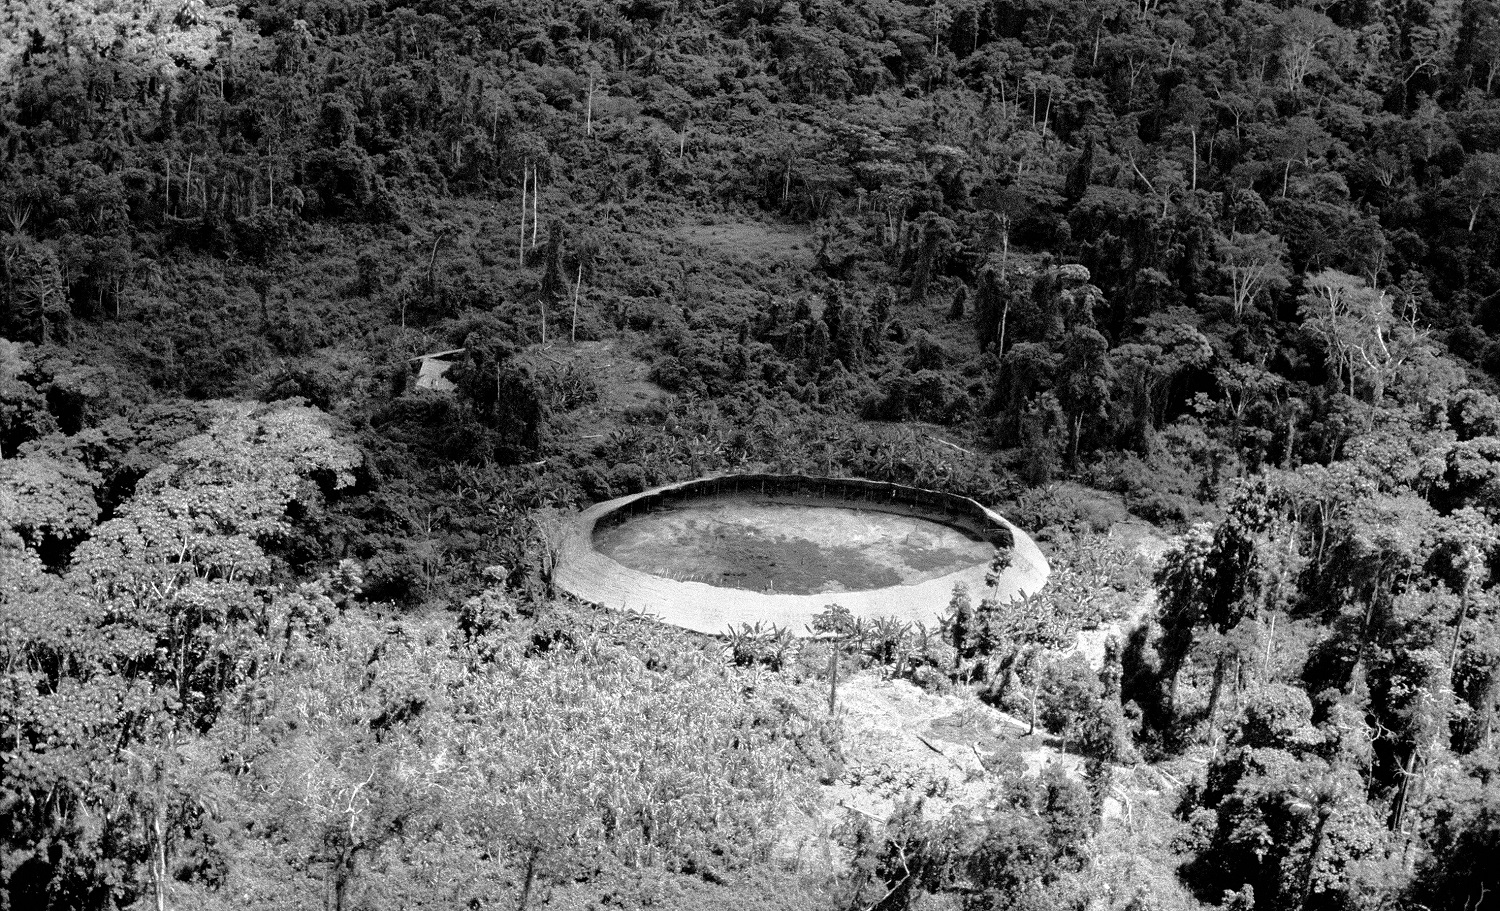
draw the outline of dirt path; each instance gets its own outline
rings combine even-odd
[[[1103,667],[1106,643],[1113,636],[1122,636],[1156,608],[1156,595],[1155,590],[1148,585],[1130,598],[1120,619],[1103,625],[1096,629],[1082,631],[1078,634],[1075,650],[1083,655],[1091,667],[1097,670]],[[1118,524],[1108,532],[1111,538],[1117,539],[1130,555],[1144,565],[1148,580],[1177,539],[1165,537],[1157,530],[1149,526],[1132,522]]]
[[[848,680],[840,691],[839,707],[846,771],[836,782],[819,788],[814,802],[800,808],[786,824],[777,855],[789,870],[826,875],[844,870],[850,858],[840,845],[839,832],[854,818],[863,817],[879,827],[902,800],[923,797],[926,816],[935,820],[958,808],[984,806],[1002,768],[1039,776],[1051,765],[1078,779],[1083,775],[1084,758],[1061,751],[1055,739],[1040,733],[1028,737],[1026,722],[984,704],[968,691],[934,695],[904,681],[886,679],[877,671],[866,671]],[[1112,769],[1090,867],[1082,876],[1097,911],[1117,911],[1146,895],[1146,905],[1190,909],[1203,907],[1177,878],[1178,843],[1187,826],[1175,813],[1184,783],[1202,775],[1191,759],[1159,766],[1117,766]],[[1121,620],[1080,634],[1077,647],[1095,667],[1101,666],[1105,640],[1139,622],[1156,603],[1150,587],[1134,590]],[[1122,523],[1110,531],[1122,547],[1152,570],[1175,542],[1146,525]]]

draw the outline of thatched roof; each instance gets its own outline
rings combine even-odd
[[[465,352],[465,347],[430,353],[410,360],[420,362],[418,374],[414,384],[415,388],[446,392],[453,391],[456,387],[454,383],[446,378],[444,374],[453,366],[454,361],[446,359]]]

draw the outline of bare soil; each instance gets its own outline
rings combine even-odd
[[[1039,775],[1054,765],[1076,780],[1083,777],[1084,758],[1062,750],[1058,741],[1041,730],[1029,735],[1026,722],[983,703],[964,688],[938,695],[869,670],[849,678],[840,688],[838,709],[846,771],[836,782],[821,787],[815,800],[797,810],[785,826],[777,857],[790,869],[827,874],[843,872],[850,859],[842,832],[849,819],[860,816],[879,826],[902,800],[922,798],[924,815],[933,820],[955,810],[977,810],[993,799],[992,788],[1007,774]],[[1177,843],[1186,833],[1188,825],[1175,814],[1183,785],[1190,780],[1202,781],[1201,761],[1181,760],[1160,766],[1126,765],[1112,767],[1103,799],[1101,829],[1093,848],[1093,864],[1082,876],[1084,888],[1096,897],[1090,909],[1115,911],[1139,905],[1139,896],[1154,896],[1153,906],[1188,911],[1202,907],[1175,875],[1182,860]],[[1115,524],[1108,533],[1127,555],[1153,569],[1174,541],[1155,528],[1131,522]],[[1120,622],[1080,634],[1076,648],[1097,666],[1102,661],[1103,640],[1139,621],[1154,603],[1151,591],[1133,589],[1120,595],[1132,599]]]
[[[752,591],[798,594],[867,590],[923,582],[966,567],[986,563],[995,552],[992,546],[949,526],[916,517],[837,506],[807,506],[727,497],[692,501],[597,529],[593,537],[596,550],[629,567],[679,581],[692,581]]]
[[[1002,773],[1039,775],[1050,765],[1059,764],[1070,775],[1079,775],[1083,760],[1059,750],[1054,740],[1040,730],[1028,736],[1026,723],[978,701],[971,693],[932,694],[902,680],[891,680],[872,670],[852,676],[840,686],[838,709],[845,769],[837,781],[820,788],[815,802],[799,809],[787,823],[777,852],[781,860],[796,869],[830,873],[840,871],[849,859],[837,833],[853,814],[882,824],[901,801],[922,799],[924,816],[935,820],[958,808],[977,808],[986,804]]]

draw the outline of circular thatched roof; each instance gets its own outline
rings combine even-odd
[[[1048,562],[1031,538],[998,514],[967,498],[899,485],[861,480],[775,475],[731,475],[684,482],[597,504],[579,514],[561,545],[555,579],[559,586],[580,599],[612,608],[647,614],[667,623],[703,633],[722,634],[742,624],[761,623],[786,628],[798,635],[809,635],[813,617],[835,602],[864,620],[885,617],[932,624],[947,610],[955,584],[964,583],[976,601],[990,595],[1006,601],[1038,591],[1051,573]],[[999,549],[1011,548],[1011,563],[991,590],[986,584],[988,564],[978,564],[922,582],[868,590],[805,594],[758,592],[671,579],[627,567],[595,549],[593,535],[597,523],[659,506],[703,497],[742,494],[788,503],[842,505],[918,516],[985,537]]]

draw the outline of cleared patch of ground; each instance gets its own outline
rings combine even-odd
[[[699,500],[637,516],[595,530],[593,543],[600,552],[629,567],[668,578],[760,592],[803,594],[864,590],[919,583],[990,560],[994,547],[940,523],[910,516],[833,506],[801,506],[736,497]]]
[[[811,258],[813,240],[811,234],[804,228],[763,223],[734,221],[708,224],[684,225],[675,232],[680,241],[717,257],[732,261],[757,262]]]
[[[617,340],[568,342],[564,340],[528,349],[518,358],[538,376],[553,383],[575,377],[587,377],[584,400],[567,410],[554,411],[549,420],[560,441],[587,449],[628,423],[628,412],[668,400],[671,394],[650,379],[650,365],[630,350],[628,343]]]
[[[1132,521],[1115,524],[1106,535],[1110,546],[1120,559],[1132,562],[1137,569],[1138,584],[1113,595],[1117,602],[1114,612],[1118,619],[1078,633],[1076,648],[1094,669],[1102,668],[1108,639],[1123,637],[1156,607],[1156,593],[1149,581],[1166,554],[1181,539],[1164,537],[1158,530],[1142,523]],[[1059,566],[1056,571],[1059,576],[1068,571],[1066,567]]]
[[[1028,737],[1026,724],[979,701],[970,693],[933,694],[902,680],[890,680],[873,671],[848,678],[840,687],[838,701],[845,765],[843,776],[820,789],[817,802],[801,808],[787,824],[778,852],[782,861],[795,869],[813,872],[836,872],[849,860],[836,835],[852,814],[882,824],[901,801],[921,797],[925,815],[936,820],[958,807],[982,807],[1005,772],[1039,775],[1050,765],[1059,764],[1070,774],[1080,774],[1082,759],[1060,751],[1040,729]]]
[[[1027,723],[979,701],[972,692],[961,689],[940,695],[867,671],[845,681],[838,694],[845,770],[837,780],[820,788],[816,800],[798,810],[785,827],[777,858],[789,869],[828,876],[844,870],[850,858],[838,835],[851,817],[864,817],[879,826],[903,799],[922,798],[925,816],[935,820],[958,808],[977,809],[990,802],[992,789],[1008,774],[1040,775],[1053,765],[1077,780],[1083,777],[1085,759],[1063,751],[1058,741],[1041,730],[1029,735]],[[1116,911],[1142,906],[1185,911],[1203,908],[1175,875],[1184,859],[1179,843],[1188,825],[1175,814],[1186,782],[1202,780],[1202,762],[1185,759],[1160,765],[1120,765],[1111,768],[1102,799],[1100,829],[1094,842],[1090,867],[1079,875],[1083,890],[1094,897],[1090,909]],[[1116,553],[1147,571],[1155,567],[1174,540],[1141,522],[1115,523],[1104,537]],[[1135,586],[1114,594],[1130,602],[1121,607],[1122,621],[1080,634],[1076,648],[1097,666],[1102,660],[1104,640],[1139,621],[1155,600],[1148,587]]]
[[[542,374],[573,369],[586,371],[597,387],[598,400],[581,409],[585,413],[615,412],[666,398],[668,393],[649,379],[650,366],[629,351],[626,345],[617,340],[568,342],[564,341],[543,346],[533,346],[522,355],[522,360]]]

